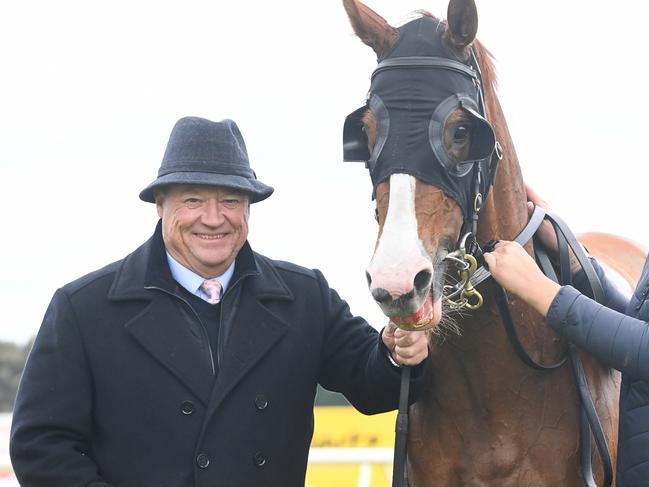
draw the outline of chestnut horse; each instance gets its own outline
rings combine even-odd
[[[528,222],[525,187],[514,147],[496,94],[494,65],[488,51],[475,39],[478,22],[474,0],[450,0],[446,22],[426,13],[397,29],[358,0],[342,0],[356,35],[376,52],[379,64],[374,72],[366,105],[349,116],[345,124],[345,159],[365,161],[373,182],[379,233],[367,274],[370,291],[385,314],[400,327],[431,329],[432,374],[420,400],[412,406],[408,444],[408,474],[411,487],[453,486],[570,487],[584,485],[580,453],[580,403],[572,370],[568,363],[550,371],[530,369],[515,353],[504,331],[491,287],[485,283],[477,287],[484,297],[484,305],[474,310],[447,304],[443,294],[453,288],[455,268],[448,260],[465,234],[478,248],[493,239],[514,240]],[[619,374],[582,353],[588,384],[614,463],[617,441]],[[565,352],[566,345],[530,307],[510,297],[509,304],[520,340],[534,360],[544,364],[555,363]],[[589,247],[595,256],[622,242],[618,239],[602,245],[598,235],[590,235]],[[623,274],[632,283],[642,266],[645,253],[637,249],[637,257]],[[598,486],[604,476],[601,458],[593,452],[593,471]],[[605,262],[615,269],[614,257]]]

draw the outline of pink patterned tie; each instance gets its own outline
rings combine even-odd
[[[222,287],[220,283],[217,279],[207,279],[201,284],[200,288],[204,291],[208,298],[207,302],[214,305],[219,303],[221,298],[221,293]]]

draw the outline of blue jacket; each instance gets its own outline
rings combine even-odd
[[[401,373],[390,364],[379,334],[362,319],[352,316],[346,303],[329,287],[320,272],[269,259],[252,251],[247,243],[240,251],[232,282],[222,300],[219,350],[211,350],[205,329],[182,296],[168,269],[159,226],[153,238],[125,259],[67,285],[56,292],[32,350],[18,392],[11,432],[11,457],[18,480],[23,487],[195,487],[232,486],[303,487],[309,446],[313,429],[313,407],[317,383],[344,394],[359,410],[370,414],[397,408]],[[424,378],[414,370],[413,401]]]
[[[552,303],[547,318],[549,325],[556,331],[606,364],[622,372],[622,381],[619,405],[620,409],[616,482],[617,487],[649,487],[649,299],[649,258],[644,267],[640,280],[630,301],[620,295],[609,282],[603,279],[606,298],[605,306],[597,303],[570,286],[563,286]]]

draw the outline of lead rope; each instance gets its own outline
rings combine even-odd
[[[582,476],[586,487],[598,487],[593,477],[592,462],[592,445],[591,434],[595,441],[595,445],[601,460],[604,474],[603,486],[608,487],[612,484],[613,470],[611,457],[605,434],[598,417],[589,389],[580,354],[578,350],[573,344],[568,343],[568,354],[571,359],[581,405],[580,412],[580,448]],[[560,262],[561,278],[561,284],[567,284],[571,282],[570,268],[568,248],[572,250],[586,275],[591,289],[593,299],[601,304],[604,300],[604,292],[598,277],[588,257],[575,237],[564,222],[557,215],[549,214],[547,216],[554,228],[563,262]],[[557,276],[549,262],[546,254],[542,261],[545,266],[543,272],[558,283]],[[538,254],[545,255],[542,249]]]
[[[392,487],[408,487],[406,458],[407,460],[407,439],[409,418],[408,417],[408,403],[411,367],[402,365],[401,367],[401,380],[399,406],[395,429],[395,445],[393,467]]]

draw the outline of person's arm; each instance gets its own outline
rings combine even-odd
[[[638,379],[649,381],[649,323],[631,317],[598,303],[581,293],[571,286],[563,286],[549,308],[547,316],[548,323],[553,329],[579,347],[587,351],[604,363]]]
[[[604,293],[604,302],[600,303],[607,307],[615,310],[624,314],[628,304],[628,300],[613,283],[608,279],[604,270],[594,257],[590,257],[590,261],[597,274]],[[594,299],[586,273],[581,269],[573,276],[573,286],[583,294]]]
[[[92,380],[75,316],[66,293],[60,289],[54,296],[47,311],[42,325],[29,356],[20,384],[13,413],[10,443],[11,462],[21,487],[111,487],[99,475],[97,466],[92,459],[91,438],[93,433],[92,416]]]
[[[550,326],[560,334],[604,363],[639,379],[649,380],[649,324],[640,320],[632,318],[614,309],[610,309],[582,294],[572,286],[560,286],[542,274],[533,260],[521,246],[514,242],[498,242],[493,252],[485,254],[485,260],[493,277],[505,288],[518,296],[533,307],[546,318]],[[623,306],[619,296],[614,298],[617,302],[610,301],[617,307]]]

